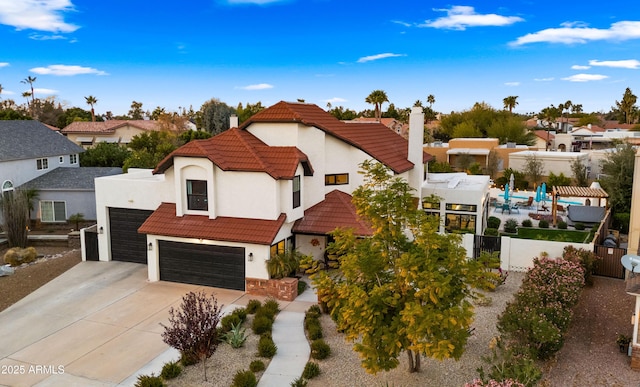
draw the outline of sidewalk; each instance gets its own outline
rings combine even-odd
[[[277,352],[259,381],[258,387],[276,387],[289,386],[293,381],[301,376],[310,355],[310,348],[304,332],[304,318],[306,310],[311,306],[317,304],[317,297],[314,289],[310,286],[309,282],[305,281],[309,286],[307,290],[290,303],[277,315],[273,325],[272,336],[274,341],[278,348]]]

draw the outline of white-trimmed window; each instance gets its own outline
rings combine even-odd
[[[64,156],[59,156],[59,163],[62,164],[64,163]]]
[[[70,162],[70,164],[77,164],[78,162],[78,155],[76,154],[72,154],[69,156]]]
[[[10,192],[14,190],[14,186],[12,182],[9,180],[3,181],[1,193],[3,194],[6,192]]]
[[[44,170],[48,169],[48,159],[46,158],[36,159],[37,169],[38,170]]]
[[[67,220],[66,211],[66,202],[60,201],[40,200],[40,206],[41,222],[46,223],[60,222],[64,222]]]
[[[294,176],[293,181],[292,187],[293,189],[293,208],[296,208],[300,207],[301,203],[301,185],[300,176]]]

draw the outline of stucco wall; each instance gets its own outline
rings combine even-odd
[[[37,204],[34,207],[35,210],[31,213],[31,219],[41,219],[40,205],[40,201],[50,200],[57,201],[64,201],[66,204],[66,215],[67,219],[72,215],[79,213],[82,213],[85,220],[96,220],[96,204],[94,191],[54,191],[40,190],[38,195],[39,199]]]

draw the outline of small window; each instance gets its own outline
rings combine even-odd
[[[59,163],[62,164],[64,163],[64,156],[60,156],[59,159]]]
[[[14,191],[14,186],[12,182],[8,180],[7,180],[3,182],[2,187],[2,193]]]
[[[77,154],[73,154],[69,156],[70,162],[70,164],[77,164],[78,162],[78,156]]]
[[[61,222],[65,222],[67,218],[66,215],[66,203],[63,201],[46,201],[42,200],[44,201],[40,201],[41,221],[46,223]]]
[[[284,239],[270,246],[270,255],[271,257],[275,256],[279,254],[283,254],[285,251],[285,241]]]
[[[293,179],[293,208],[297,208],[300,207],[301,203],[301,193],[300,176],[295,176]]]
[[[349,177],[348,173],[345,173],[341,174],[331,174],[325,175],[325,185],[342,185],[349,184]]]
[[[37,166],[37,170],[44,170],[48,169],[48,159],[46,158],[36,159]]]
[[[477,210],[477,205],[461,204],[457,204],[447,203],[446,205],[446,209],[449,210],[455,211],[476,212]]]
[[[188,210],[208,210],[207,186],[207,182],[200,180],[187,180],[187,192]]]

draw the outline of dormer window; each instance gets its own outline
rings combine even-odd
[[[187,180],[187,201],[189,210],[198,210],[207,211],[208,209],[207,186],[207,182],[203,180]]]

